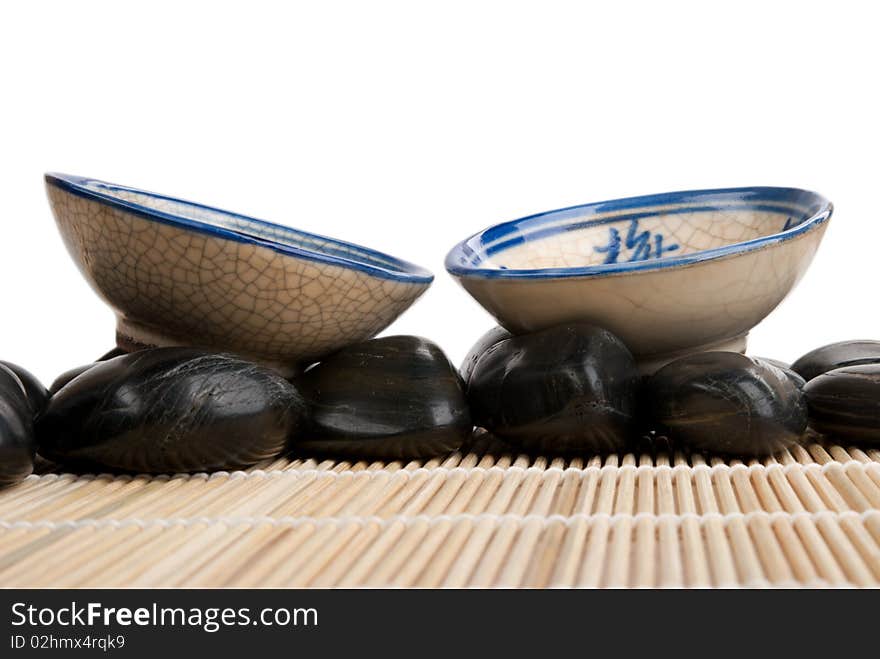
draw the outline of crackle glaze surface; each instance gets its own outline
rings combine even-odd
[[[432,276],[421,268],[368,249],[187,202],[91,180],[46,175],[49,202],[68,250],[92,287],[116,311],[119,342],[149,345],[193,345],[228,350],[281,367],[315,358],[349,344],[368,339],[386,327],[429,287]]]
[[[831,213],[831,204],[815,193],[785,188],[746,188],[742,189],[673,193],[587,205],[538,215],[491,227],[456,246],[446,258],[447,269],[504,327],[515,333],[535,331],[565,322],[584,321],[603,326],[621,337],[647,370],[652,370],[673,358],[697,350],[723,349],[743,351],[747,332],[776,307],[801,278],[816,251]]]

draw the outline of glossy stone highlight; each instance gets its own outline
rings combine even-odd
[[[301,426],[306,405],[295,387],[274,372],[229,356],[185,348],[166,348],[137,352],[98,363],[60,389],[53,397],[37,425],[41,456],[73,467],[159,473],[203,471],[244,467],[280,454]]]
[[[427,339],[411,336],[393,336],[363,342],[341,350],[308,369],[301,380],[311,404],[311,427],[305,438],[296,445],[307,451],[353,459],[366,458],[421,459],[445,454],[458,448],[471,434],[473,426],[459,375],[439,347]]]
[[[753,359],[763,362],[779,369],[793,382],[798,389],[803,390],[806,383],[806,380],[798,373],[792,370],[791,365],[783,361],[770,358],[757,357],[753,357]]]
[[[32,405],[27,396],[26,387],[15,373],[6,366],[0,365],[0,487],[16,483],[28,476],[32,472],[35,452]]]
[[[769,364],[778,368],[785,369],[791,369],[791,364],[774,358],[762,357],[753,357],[753,359],[758,359]]]
[[[831,436],[848,440],[880,443],[880,362],[838,368],[819,375],[808,382],[805,391],[809,409],[811,425],[816,429]]]
[[[632,354],[618,338],[606,330],[585,324],[575,323],[502,340],[485,351],[473,367],[468,387],[468,396],[475,422],[513,445],[526,450],[553,453],[615,451],[625,448],[633,434],[639,377]]]
[[[501,326],[495,326],[480,337],[477,342],[473,345],[461,364],[459,371],[464,382],[467,384],[476,363],[483,353],[491,347],[501,341],[511,337],[513,335]]]
[[[49,392],[39,379],[28,370],[16,364],[6,361],[0,361],[0,365],[4,366],[10,370],[17,376],[24,387],[26,395],[34,416],[37,416],[44,408],[49,398]]]
[[[690,448],[746,457],[772,454],[799,442],[807,426],[807,410],[803,395],[795,380],[782,370],[764,361],[729,352],[710,352],[690,355],[670,363],[652,376],[646,383],[646,392],[651,418],[657,430],[666,434],[674,441]]]
[[[880,363],[880,341],[868,340],[855,340],[835,343],[820,347],[805,354],[792,365],[792,369],[803,377],[808,382],[819,375],[828,371],[843,367],[874,363]]]

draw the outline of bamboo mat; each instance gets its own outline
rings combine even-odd
[[[880,451],[815,443],[760,462],[742,462],[664,453],[563,460],[505,454],[493,440],[480,435],[466,451],[431,461],[378,463],[283,459],[243,472],[169,476],[76,475],[45,470],[0,493],[0,586],[61,587],[241,586],[596,587],[877,586],[880,582]]]

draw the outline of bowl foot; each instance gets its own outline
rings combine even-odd
[[[118,349],[127,352],[125,353],[135,352],[140,350],[158,347],[157,345],[144,344],[136,340],[132,337],[126,335],[117,330],[116,335],[116,345]]]
[[[677,351],[647,355],[635,355],[639,369],[645,375],[650,375],[664,366],[668,363],[686,355],[698,352],[723,351],[745,353],[747,342],[748,332],[738,336],[714,342]]]

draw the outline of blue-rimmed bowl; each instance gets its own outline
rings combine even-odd
[[[284,370],[377,334],[409,307],[429,286],[434,276],[425,269],[371,249],[187,201],[78,176],[47,174],[45,178],[49,202],[67,249],[89,283],[117,314],[117,344],[126,349],[145,346],[190,345],[234,352]]]
[[[676,192],[589,204],[543,213],[493,226],[456,245],[446,257],[446,270],[507,329],[515,333],[534,331],[567,321],[585,321],[603,326],[622,337],[647,372],[685,353],[706,350],[745,350],[747,333],[782,301],[803,275],[817,249],[832,213],[832,204],[816,193],[792,188],[754,187]]]

